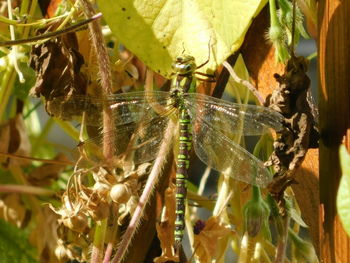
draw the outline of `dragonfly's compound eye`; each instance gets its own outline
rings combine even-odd
[[[177,57],[175,62],[172,64],[172,68],[175,73],[186,74],[192,72],[194,72],[196,68],[194,57],[190,56],[184,56],[180,57]]]

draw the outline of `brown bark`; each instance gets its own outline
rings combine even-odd
[[[318,50],[319,54],[319,78],[320,82],[319,91],[320,127],[321,138],[320,143],[320,211],[321,216],[320,229],[321,262],[329,263],[332,262],[350,262],[350,240],[344,231],[337,215],[336,206],[336,198],[339,181],[341,175],[340,171],[338,151],[340,143],[344,142],[349,150],[350,146],[350,120],[349,116],[350,112],[350,76],[349,72],[350,66],[350,22],[349,18],[350,10],[350,0],[337,1],[331,0],[319,1],[319,12],[318,16],[319,36]]]

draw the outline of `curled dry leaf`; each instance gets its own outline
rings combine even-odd
[[[82,187],[84,188],[84,193],[87,193],[87,196],[84,197],[84,202],[82,199],[83,209],[83,210],[87,212],[95,221],[101,220],[108,217],[109,213],[109,205],[106,199],[105,198],[101,198],[98,192],[92,190],[92,189]]]
[[[21,114],[17,114],[15,117],[4,124],[0,126],[0,150],[5,153],[7,153],[25,156],[29,156],[31,150],[31,146],[24,122]],[[28,165],[31,161],[28,159],[13,159],[5,158],[1,159],[2,163],[6,166],[11,165]]]
[[[81,202],[71,203],[69,200],[67,195],[64,195],[62,199],[62,207],[58,209],[54,208],[50,203],[49,206],[56,214],[60,216],[60,218],[57,222],[61,223],[71,230],[81,233],[86,232],[88,228],[88,219],[86,215],[84,214],[83,210],[83,206],[81,200],[78,200]]]
[[[194,236],[194,240],[195,256],[199,262],[203,263],[207,263],[216,262],[220,259],[225,252],[227,247],[228,239],[232,238],[233,230],[230,229],[229,225],[222,222],[219,217],[214,216],[209,218],[205,224],[205,226],[199,234]]]
[[[317,148],[319,136],[318,131],[310,105],[307,98],[307,94],[310,84],[310,80],[306,74],[308,65],[307,60],[303,57],[292,57],[287,64],[283,75],[275,74],[275,78],[279,82],[279,86],[271,95],[267,97],[265,105],[282,114],[285,118],[284,129],[277,133],[278,137],[273,144],[274,150],[269,159],[265,165],[274,167],[275,172],[274,179],[268,188],[271,194],[278,200],[280,200],[285,189],[294,182],[294,178],[293,173],[302,163],[309,148]]]
[[[114,88],[113,93],[117,92],[120,87],[129,87],[134,86],[136,82],[139,78],[139,74],[138,69],[133,63],[132,65],[133,59],[133,57],[131,53],[127,51],[124,51],[120,53],[120,60],[115,63],[112,67],[113,86]]]
[[[84,63],[84,59],[78,50],[78,44],[75,33],[69,33],[60,37],[47,41],[42,44],[33,46],[31,56],[30,66],[37,72],[37,80],[30,93],[37,97],[44,96],[46,100],[46,111],[51,115],[59,116],[60,112],[55,112],[55,108],[51,108],[51,101],[60,96],[60,103],[64,103],[65,101],[69,101],[70,97],[74,95],[82,95],[86,94],[87,82],[85,75],[81,72],[81,68]],[[68,109],[71,115],[81,115],[81,110],[78,114],[74,112],[79,108]]]
[[[93,231],[91,231],[87,234],[78,233],[71,230],[61,225],[57,228],[58,239],[56,243],[57,252],[63,253],[60,256],[67,257],[72,260],[76,260],[80,262],[88,262],[88,256],[90,252],[92,240],[91,237],[93,237]],[[62,246],[66,249],[64,251],[61,246]]]

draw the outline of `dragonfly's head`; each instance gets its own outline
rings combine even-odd
[[[185,75],[191,73],[192,73],[196,70],[196,66],[194,57],[186,55],[185,56],[177,57],[175,62],[172,65],[173,72],[176,74]]]

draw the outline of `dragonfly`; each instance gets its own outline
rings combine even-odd
[[[181,243],[184,235],[185,201],[187,192],[186,184],[190,162],[190,154],[192,147],[201,161],[216,171],[226,174],[237,180],[262,187],[266,187],[272,180],[272,175],[262,162],[230,138],[231,134],[240,134],[256,136],[265,133],[268,129],[272,128],[278,131],[283,127],[283,116],[271,109],[265,107],[253,105],[244,105],[233,103],[195,92],[196,82],[195,76],[197,68],[194,57],[184,55],[176,59],[172,66],[173,70],[172,84],[169,91],[139,91],[117,94],[103,99],[80,97],[76,96],[66,101],[52,101],[49,107],[52,114],[56,116],[66,112],[61,118],[70,118],[77,111],[84,111],[87,117],[86,124],[99,127],[102,121],[101,116],[102,107],[108,105],[112,110],[116,125],[114,130],[98,136],[91,141],[84,142],[83,147],[88,149],[90,145],[102,145],[102,137],[109,139],[115,146],[115,155],[119,158],[126,158],[126,151],[135,164],[151,161],[156,158],[163,140],[172,140],[175,138],[165,138],[165,132],[169,122],[175,120],[178,126],[178,131],[172,136],[177,138],[176,177],[176,212],[174,239],[174,244],[177,248]],[[89,157],[93,159],[103,159],[94,149]]]

